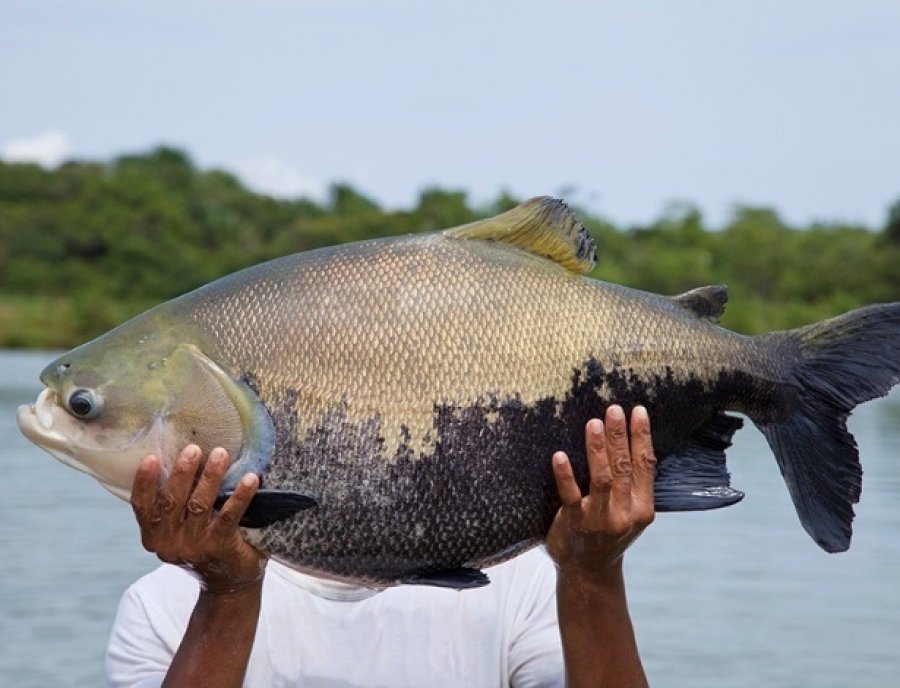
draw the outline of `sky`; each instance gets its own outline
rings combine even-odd
[[[521,198],[554,192],[622,224],[649,222],[673,201],[695,202],[712,224],[722,224],[736,203],[774,206],[789,222],[836,221],[882,226],[888,205],[900,197],[900,2],[887,1],[769,0],[703,2],[682,0],[605,1],[331,0],[153,0],[2,0],[0,16],[0,158],[35,161],[51,167],[66,159],[104,159],[165,144],[184,148],[202,168],[220,167],[236,173],[253,189],[275,195],[323,197],[330,183],[346,180],[388,207],[408,206],[426,185],[466,190],[475,202],[487,201],[504,189]]]

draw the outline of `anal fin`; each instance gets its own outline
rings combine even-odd
[[[659,459],[654,488],[655,507],[657,511],[693,511],[715,509],[735,504],[743,498],[745,494],[730,487],[730,475],[726,467],[725,450],[730,446],[734,432],[743,426],[743,419],[718,412],[702,426],[675,452]]]
[[[487,575],[481,570],[465,567],[435,571],[419,574],[415,574],[400,581],[402,584],[423,585],[460,590],[478,588],[488,585],[490,581]]]
[[[240,526],[246,528],[261,528],[291,517],[304,510],[317,506],[317,501],[311,497],[296,492],[260,489],[253,498],[240,522]],[[229,491],[218,496],[214,504],[216,510],[221,508],[233,492]]]

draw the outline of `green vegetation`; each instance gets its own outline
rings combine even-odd
[[[289,253],[337,243],[447,227],[510,208],[517,201],[505,193],[487,207],[473,207],[464,193],[433,188],[422,191],[415,208],[389,212],[344,183],[333,186],[327,202],[277,200],[250,192],[225,171],[198,171],[183,152],[161,147],[144,155],[122,156],[108,164],[70,162],[51,172],[34,165],[0,163],[0,347],[70,347],[98,334],[142,310],[247,265]],[[707,283],[727,282],[732,295],[723,325],[747,333],[798,326],[870,302],[900,300],[900,200],[889,209],[887,223],[880,233],[856,226],[824,224],[795,228],[786,226],[773,209],[738,207],[726,227],[711,232],[695,207],[674,205],[648,227],[620,228],[585,213],[580,214],[598,242],[600,261],[595,277],[661,293],[676,293]]]

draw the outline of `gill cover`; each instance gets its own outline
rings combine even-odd
[[[169,374],[186,382],[175,396],[165,416],[174,451],[190,443],[198,444],[205,452],[217,446],[225,447],[234,459],[223,480],[222,490],[233,490],[244,473],[252,472],[262,476],[270,463],[275,444],[275,431],[270,416],[254,390],[244,381],[234,379],[193,345],[180,345],[166,361]]]
[[[172,403],[167,414],[170,436],[176,441],[178,449],[190,443],[196,443],[207,452],[216,446],[224,446],[235,459],[224,476],[216,504],[217,509],[231,496],[241,478],[248,473],[255,473],[263,480],[275,448],[275,430],[270,416],[255,391],[244,381],[236,380],[193,345],[181,345],[167,363],[181,379],[190,381]],[[259,489],[241,521],[241,527],[260,528],[290,517],[301,511],[318,505],[315,499],[295,492]]]

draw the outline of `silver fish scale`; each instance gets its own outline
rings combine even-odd
[[[277,432],[276,454],[263,480],[266,487],[295,490],[318,499],[319,506],[255,534],[258,544],[300,568],[372,583],[395,582],[410,574],[496,561],[537,543],[544,534],[557,506],[549,458],[555,449],[565,449],[577,457],[585,420],[614,394],[603,386],[622,380],[631,387],[668,376],[670,384],[699,383],[702,392],[724,369],[761,370],[764,356],[747,339],[712,326],[664,298],[582,278],[523,251],[480,241],[454,240],[437,234],[355,244],[287,257],[222,279],[180,301],[217,347],[216,358],[227,370],[249,378],[272,416]],[[591,360],[607,374],[579,388],[577,381]]]

